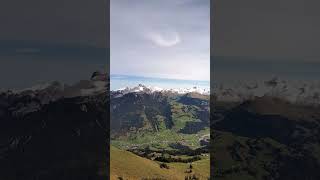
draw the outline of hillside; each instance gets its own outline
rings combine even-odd
[[[135,146],[146,147],[145,144],[147,144],[154,148],[158,148],[160,147],[167,148],[177,143],[183,144],[192,148],[197,148],[201,147],[200,140],[202,136],[209,134],[209,100],[208,96],[198,95],[198,96],[187,94],[181,95],[169,96],[160,92],[147,93],[143,92],[134,92],[121,95],[111,96],[110,104],[111,108],[111,138],[112,142],[117,143],[118,148],[122,143],[122,146]]]
[[[79,88],[64,87],[58,83],[54,83],[44,88],[16,92],[8,91],[0,93],[0,119],[1,123],[0,130],[1,134],[0,139],[0,179],[13,180],[21,179],[25,180],[32,179],[75,179],[79,180],[84,179],[89,179],[96,180],[108,178],[106,167],[107,150],[105,141],[108,137],[107,124],[106,120],[109,115],[107,109],[108,99],[105,91],[84,95],[78,94]]]
[[[215,105],[213,110],[212,119],[213,138],[212,141],[212,153],[214,156],[212,163],[214,178],[223,180],[236,179],[242,180],[261,179],[289,180],[294,179],[320,179],[320,174],[318,170],[320,167],[320,125],[319,106],[311,106],[289,102],[283,99],[267,96],[247,100],[241,103],[227,103],[220,102]]]
[[[110,151],[111,155],[110,162],[110,176],[111,180],[117,180],[120,178],[134,180],[139,180],[145,178],[151,178],[149,179],[155,178],[171,180],[175,180],[182,179],[189,175],[196,174],[200,179],[204,179],[209,176],[209,172],[203,172],[203,169],[208,169],[209,162],[208,164],[209,159],[204,160],[193,164],[195,171],[193,174],[185,173],[188,167],[188,164],[180,163],[167,163],[169,169],[164,168],[160,168],[160,162],[156,162],[145,158],[140,157],[130,152],[116,148],[111,145]]]
[[[118,149],[112,146],[111,145],[110,152],[111,153],[110,160],[110,175],[111,179],[117,180],[120,176],[124,179],[130,179],[135,180],[133,179],[149,178],[153,178],[174,179],[184,179],[184,174],[174,169],[161,169],[158,163],[145,158],[140,157],[130,152]]]

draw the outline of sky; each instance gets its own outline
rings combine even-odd
[[[0,89],[18,89],[31,87],[38,84],[56,81],[71,84],[83,80],[89,79],[93,71],[106,69],[108,58],[107,52],[109,40],[107,39],[109,34],[108,11],[108,4],[106,0],[56,0],[52,1],[34,0],[23,1],[14,0],[1,2],[0,9]]]
[[[270,0],[266,1],[248,0],[215,0],[213,3],[211,23],[212,30],[211,39],[212,44],[211,53],[212,57],[211,66],[213,80],[218,81],[225,81],[237,79],[245,80],[254,79],[262,79],[271,78],[275,76],[282,78],[313,80],[319,79],[320,73],[320,52],[319,48],[320,36],[320,12],[318,8],[320,5],[320,1],[314,0]]]
[[[191,79],[208,80],[211,74],[210,80],[222,79],[224,81],[240,78],[260,78],[257,74],[265,73],[264,77],[290,75],[295,78],[309,77],[315,79],[320,76],[320,52],[319,48],[320,36],[320,13],[319,9],[320,1],[316,0],[270,0],[266,1],[248,0],[219,0],[211,1],[211,19],[209,15],[209,0],[134,0],[110,0],[111,6],[110,25],[108,21],[108,4],[106,0],[60,0],[50,1],[36,0],[22,1],[13,0],[2,2],[0,8],[0,88],[14,88],[29,87],[39,82],[57,80],[67,82],[77,81],[81,79],[88,79],[93,71],[103,69],[108,66],[109,54],[105,53],[109,46],[109,33],[110,37],[110,49],[111,73],[180,79]]]
[[[316,8],[320,6],[320,1],[314,0],[270,0],[266,1],[246,0],[236,1],[238,0],[224,0],[222,1],[214,1],[213,18],[213,34],[214,54],[220,56],[242,56],[261,57],[260,59],[272,58],[285,59],[303,59],[306,61],[320,61],[320,52],[318,46],[320,39],[319,30],[320,32],[320,11]]]
[[[52,1],[34,0],[23,1],[15,0],[1,2],[0,11],[0,21],[1,25],[0,34],[0,40],[13,40],[36,41],[51,43],[64,43],[83,44],[101,47],[106,47],[107,24],[107,17],[108,11],[107,0],[66,0],[56,0]]]
[[[210,80],[210,0],[181,0],[177,1],[167,0],[135,0],[133,4],[131,0],[110,0],[110,7],[110,70],[111,74],[117,74],[164,78],[198,80]]]

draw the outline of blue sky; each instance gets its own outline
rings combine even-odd
[[[111,0],[111,6],[110,29],[111,27],[110,42],[111,46],[110,53],[111,58],[110,60],[111,74],[119,74],[141,76],[179,79],[210,80],[210,0],[184,0],[180,1],[164,0],[137,0],[133,2],[128,0]]]

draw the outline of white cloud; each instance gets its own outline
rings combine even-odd
[[[155,32],[151,32],[146,35],[146,38],[150,40],[156,45],[162,47],[169,47],[174,46],[180,43],[181,41],[181,39],[178,33],[176,32],[171,32],[161,33]]]

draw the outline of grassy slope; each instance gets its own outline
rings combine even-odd
[[[168,163],[170,169],[161,169],[158,163],[135,155],[127,151],[121,150],[111,146],[110,151],[111,155],[110,162],[110,176],[111,180],[117,180],[119,176],[124,179],[128,179],[132,180],[144,178],[159,178],[177,180],[183,179],[187,175],[185,172],[189,164],[177,163]],[[200,179],[207,179],[203,177],[208,177],[209,173],[209,159],[207,158],[193,163],[193,168],[195,173],[202,178]]]
[[[255,147],[252,146],[251,149],[248,145],[248,141],[251,139],[246,137],[237,136],[231,133],[225,132],[215,132],[220,134],[216,139],[213,147],[214,161],[213,167],[214,166],[218,168],[214,168],[214,174],[218,175],[213,179],[222,180],[228,179],[233,180],[245,180],[264,179],[262,176],[269,175],[264,166],[272,164],[272,162],[278,162],[277,155],[288,155],[290,153],[285,146],[269,138],[261,138],[255,143]],[[247,170],[243,169],[239,171],[232,171],[221,176],[219,176],[223,171],[232,170],[233,166],[235,170],[237,167],[246,168],[252,171],[254,175],[249,173]],[[234,159],[231,154],[237,154],[239,160]],[[240,147],[230,147],[235,143],[239,143]],[[277,149],[277,154],[273,152]],[[236,150],[232,152],[231,149]],[[254,151],[254,157],[252,154]]]
[[[207,180],[210,175],[210,159],[208,156],[207,158],[197,161],[193,162],[192,164],[193,168],[192,169],[194,174],[201,179]],[[189,166],[189,164],[188,163],[169,163],[169,166],[174,168],[184,173]],[[185,175],[187,175],[186,173]]]
[[[154,178],[159,177],[157,178],[172,179],[183,179],[185,174],[179,172],[175,169],[161,169],[158,163],[152,161],[135,155],[132,153],[122,150],[116,148],[111,146],[111,152],[110,171],[111,179],[115,180],[119,177],[132,180],[136,179],[147,178]]]

